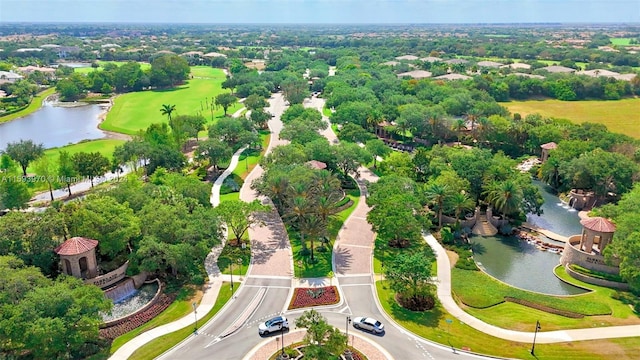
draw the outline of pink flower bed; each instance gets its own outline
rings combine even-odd
[[[336,287],[334,286],[328,286],[330,287],[307,288],[295,288],[293,297],[289,306],[288,309],[294,309],[308,307],[328,305],[336,304],[340,301],[340,297]]]

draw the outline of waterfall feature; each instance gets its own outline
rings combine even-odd
[[[114,304],[122,301],[135,294],[137,290],[134,285],[134,282],[132,278],[126,278],[115,286],[109,289],[105,290],[105,296],[113,301]]]

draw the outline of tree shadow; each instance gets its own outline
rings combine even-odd
[[[472,250],[474,254],[484,254],[486,251],[486,247],[482,244],[477,242],[473,242],[472,244],[471,242],[471,250]]]
[[[350,266],[353,261],[353,256],[348,248],[338,247],[334,252],[334,262],[337,275],[338,274],[343,274],[352,267]]]

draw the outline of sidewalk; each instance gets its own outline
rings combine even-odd
[[[431,234],[423,236],[428,245],[433,249],[436,254],[437,260],[437,295],[444,308],[454,317],[477,330],[498,338],[512,341],[523,342],[531,342],[534,336],[534,332],[525,332],[509,330],[488,324],[472,316],[461,309],[453,298],[451,291],[451,271],[450,263],[445,250]],[[553,343],[588,340],[629,337],[636,337],[640,336],[640,325],[630,325],[628,326],[617,326],[577,329],[553,331],[546,332],[542,331],[537,333],[536,343]]]

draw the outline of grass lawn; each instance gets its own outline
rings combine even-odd
[[[114,64],[118,66],[120,66],[128,62],[124,61],[104,61],[100,60],[96,62],[100,65],[98,68],[89,67],[75,68],[74,67],[74,72],[80,73],[82,74],[86,74],[96,70],[101,71],[103,70],[104,65],[108,64],[109,63]],[[141,68],[144,71],[150,69],[151,67],[150,63],[142,62],[140,62]]]
[[[640,98],[633,99],[612,100],[606,101],[601,100],[587,101],[562,101],[553,99],[537,101],[538,100],[518,101],[514,101],[501,104],[508,108],[511,113],[520,113],[523,117],[529,114],[538,113],[544,116],[568,119],[575,123],[591,122],[605,124],[610,131],[628,135],[635,138],[640,139],[640,127],[637,122],[638,116],[638,109],[640,109]]]
[[[202,113],[210,123],[216,120],[214,118],[224,115],[222,108],[215,109],[212,116],[209,106],[216,95],[228,91],[221,88],[221,84],[226,78],[222,70],[203,66],[192,67],[192,73],[202,75],[189,80],[186,84],[172,89],[136,92],[119,95],[115,98],[113,106],[100,126],[103,129],[132,135],[154,123],[168,121],[167,117],[162,115],[160,111],[163,104],[175,105],[176,109],[173,115]],[[228,113],[231,114],[243,105],[237,103],[229,108]]]
[[[23,110],[4,116],[0,116],[0,123],[7,122],[13,120],[17,118],[23,117],[32,113],[39,109],[40,109],[45,98],[55,93],[55,89],[56,88],[52,87],[41,92],[34,96],[30,104]]]
[[[165,352],[192,334],[194,330],[194,326],[188,326],[184,328],[156,339],[148,343],[134,352],[128,360],[142,360],[153,359]],[[220,289],[219,295],[213,308],[204,318],[198,321],[198,324],[204,324],[210,320],[226,303],[231,297],[231,290],[227,283],[223,283]]]
[[[322,114],[327,117],[329,117],[333,114],[332,113],[331,109],[330,109],[326,107],[324,107],[322,111]]]
[[[533,358],[530,354],[531,344],[507,341],[493,337],[478,331],[451,316],[438,303],[433,310],[425,312],[413,312],[402,308],[393,300],[393,295],[384,281],[377,281],[376,285],[377,293],[383,308],[398,323],[409,330],[423,337],[433,341],[458,348],[467,347],[475,352],[497,356],[522,359],[528,359]],[[614,358],[619,360],[637,358],[637,350],[640,345],[640,337],[619,339],[588,341],[552,344],[536,344],[535,352],[538,360],[554,360],[577,359],[602,360]],[[527,331],[533,331],[535,326],[535,319],[528,327]],[[551,330],[541,320],[543,331]],[[452,320],[451,324],[447,324],[447,319]]]
[[[112,354],[127,342],[142,333],[146,331],[171,322],[181,318],[188,314],[192,311],[192,303],[194,299],[192,289],[184,288],[180,290],[180,291],[175,301],[164,311],[150,321],[139,327],[114,339],[111,345],[110,354]]]
[[[260,151],[254,150],[250,151],[246,150],[240,155],[238,166],[234,169],[233,174],[237,175],[243,180],[247,177],[250,172],[257,166],[259,162],[264,155],[269,144],[270,140],[270,134],[269,130],[259,130],[259,134],[261,141],[262,148]]]
[[[81,152],[98,152],[110,159],[112,158],[113,152],[116,146],[123,144],[125,140],[107,139],[100,140],[92,140],[57,148],[52,148],[45,150],[45,156],[49,158],[50,161],[57,164],[60,151],[64,150],[65,151],[72,155]],[[27,171],[33,170],[29,167]]]
[[[231,270],[233,270],[233,275],[246,275],[250,263],[251,255],[250,242],[247,241],[247,245],[244,249],[240,247],[231,245],[227,242],[219,256],[217,263],[222,274],[232,274]],[[248,239],[248,231],[243,235],[243,239]],[[242,259],[241,265],[238,267],[238,259]],[[232,263],[234,267],[230,267]]]
[[[374,257],[373,261],[374,271],[375,274],[379,274],[383,273],[383,266],[382,266],[386,259],[393,259],[396,255],[401,253],[408,252],[422,251],[427,247],[426,243],[422,240],[411,244],[408,248],[404,248],[402,249],[389,247],[386,241],[376,237],[374,245]],[[437,274],[434,270],[433,275]]]
[[[220,195],[220,202],[234,200],[239,200],[239,197],[240,193],[238,192],[231,192],[233,193],[223,194],[225,195]]]
[[[322,243],[318,241],[314,241],[314,258],[316,262],[312,264],[308,262],[311,257],[307,255],[301,256],[302,244],[298,233],[289,228],[287,229],[290,238],[294,260],[294,276],[300,278],[308,278],[327,277],[332,270],[332,246],[342,225],[347,218],[354,210],[358,203],[360,194],[358,189],[347,190],[347,196],[351,198],[354,203],[348,208],[336,214],[334,218],[330,219],[327,230],[330,242],[326,247],[324,251],[319,251],[318,247]]]
[[[632,38],[609,38],[610,42],[614,45],[620,45],[625,46],[630,45],[630,40],[631,42]]]
[[[458,299],[468,306],[465,310],[479,319],[497,326],[513,330],[526,331],[537,319],[545,324],[545,330],[557,330],[575,328],[586,328],[600,326],[639,324],[640,320],[629,306],[613,298],[617,292],[611,289],[590,285],[573,280],[572,283],[594,290],[586,294],[574,296],[552,296],[530,292],[511,287],[502,283],[479,271],[471,271],[454,268],[452,272],[453,291]],[[558,309],[584,314],[584,319],[573,319],[549,313],[509,302],[502,302],[505,296],[517,298],[526,300]],[[556,273],[562,277],[564,269],[557,269]]]

